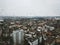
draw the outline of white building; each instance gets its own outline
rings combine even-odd
[[[28,43],[31,45],[38,45],[38,39],[37,39],[33,41],[32,42],[28,40]],[[42,41],[42,37],[39,38],[39,43],[43,42]]]
[[[49,27],[50,31],[51,31],[55,29],[55,28],[51,26],[46,25],[44,26],[48,29]]]
[[[0,22],[3,22],[5,20],[1,19],[0,18]]]
[[[22,44],[22,43],[24,40],[24,31],[22,30],[15,30],[17,31],[13,31],[13,37],[14,45],[19,44],[23,45]]]
[[[38,45],[38,39],[32,42],[29,41],[29,44],[32,45]]]

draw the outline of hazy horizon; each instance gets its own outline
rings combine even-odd
[[[0,16],[33,16],[31,17],[38,16],[60,16],[60,0],[0,0]]]

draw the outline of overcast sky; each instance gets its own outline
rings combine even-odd
[[[0,0],[0,16],[59,16],[60,14],[60,0]]]

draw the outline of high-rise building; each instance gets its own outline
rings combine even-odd
[[[19,45],[23,45],[22,41],[23,43],[24,41],[24,31],[22,30],[15,30],[17,31],[13,31],[13,35],[14,45],[17,45],[15,44]]]

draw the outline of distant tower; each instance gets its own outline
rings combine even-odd
[[[22,41],[23,43],[24,41],[24,31],[22,30],[15,30],[17,31],[13,31],[13,35],[14,45],[17,45],[15,44],[19,45],[23,45]]]

